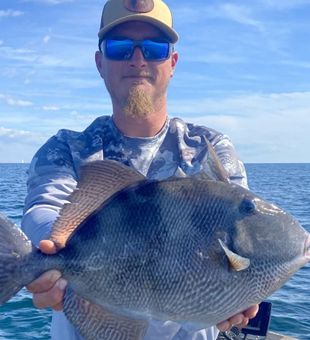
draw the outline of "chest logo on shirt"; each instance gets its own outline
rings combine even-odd
[[[126,9],[132,12],[140,13],[144,13],[149,12],[154,9],[154,4],[153,0],[123,0],[123,4]]]

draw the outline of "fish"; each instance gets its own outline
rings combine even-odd
[[[55,255],[46,255],[33,245],[22,231],[4,216],[0,216],[0,304],[5,303],[22,288],[50,269],[59,270],[68,283],[64,299],[64,312],[69,320],[85,339],[126,340],[139,340],[144,338],[150,319],[176,321],[187,331],[203,329],[216,324],[262,301],[283,285],[290,277],[310,260],[310,235],[293,216],[273,203],[266,201],[249,190],[230,182],[221,175],[222,180],[215,180],[204,174],[174,177],[163,180],[149,180],[135,170],[113,160],[93,161],[81,167],[78,188],[72,193],[53,226],[50,238],[56,244],[58,251]]]

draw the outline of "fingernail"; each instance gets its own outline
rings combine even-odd
[[[56,286],[62,290],[63,290],[65,289],[67,285],[67,281],[61,278],[62,279],[59,279],[56,285],[58,285]]]

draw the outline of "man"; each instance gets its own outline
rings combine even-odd
[[[232,180],[240,185],[247,186],[246,176],[243,164],[237,157],[233,146],[227,136],[208,128],[185,123],[179,119],[169,119],[167,111],[167,88],[178,61],[178,55],[172,45],[178,40],[178,36],[172,26],[172,16],[166,4],[160,0],[129,1],[125,0],[109,0],[104,7],[99,34],[99,49],[95,56],[97,68],[111,96],[113,111],[112,116],[99,117],[82,133],[65,130],[61,130],[38,151],[31,164],[29,173],[28,190],[22,227],[34,243],[40,246],[41,250],[47,253],[54,253],[56,249],[54,244],[47,240],[53,223],[70,193],[75,189],[79,176],[79,168],[81,164],[105,158],[119,161],[136,169],[148,178],[162,179],[172,176],[181,171],[185,176],[204,171],[210,171],[207,164],[208,150],[205,138],[210,141]],[[66,283],[58,271],[49,271],[29,285],[28,289],[34,293],[33,299],[36,306],[40,308],[51,307],[55,310],[52,323],[52,339],[72,340],[81,338],[61,311]],[[169,321],[163,322],[155,321],[150,322],[145,339],[176,339],[179,335],[183,339],[215,339],[218,332],[215,327],[186,334],[179,324]],[[257,305],[242,313],[238,314],[216,326],[221,330],[229,329],[232,325],[245,325],[257,312]]]

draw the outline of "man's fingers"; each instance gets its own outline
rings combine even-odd
[[[61,277],[61,273],[59,271],[55,270],[51,270],[44,273],[38,278],[30,283],[26,288],[32,293],[41,293],[46,292],[52,288],[55,284],[57,280]]]
[[[244,318],[242,322],[242,323],[236,325],[237,327],[241,329],[242,328],[246,326],[247,326],[248,322],[249,322],[249,318],[245,317]]]
[[[249,320],[250,319],[255,317],[259,309],[259,305],[254,305],[245,310],[243,313],[239,313],[224,321],[217,324],[217,328],[222,332],[227,331],[233,327],[233,326],[237,326],[238,328],[242,328],[246,326],[248,324]]]
[[[41,240],[39,246],[40,249],[43,253],[51,255],[56,253],[57,251],[57,249],[55,243],[49,240]]]
[[[248,318],[249,319],[254,318],[256,315],[259,309],[259,305],[253,305],[243,312],[244,316]]]
[[[224,332],[229,330],[234,326],[239,327],[237,328],[242,328],[247,325],[249,319],[247,318],[238,319],[234,318],[232,321],[232,319],[226,320],[217,324],[217,329],[218,327],[219,331]],[[235,320],[237,321],[234,321]]]
[[[244,320],[244,315],[241,313],[239,313],[230,318],[229,319],[219,323],[218,325],[217,323],[217,328],[221,331],[223,332],[228,330],[232,328],[233,326],[237,326],[242,324]]]
[[[27,288],[33,295],[33,304],[38,308],[45,308],[50,307],[54,309],[59,311],[63,309],[63,305],[62,303],[64,295],[64,291],[67,284],[65,280],[61,278],[61,273],[56,270],[51,270],[44,273],[38,278],[29,284]],[[44,253],[50,255],[55,254],[57,250],[55,243],[49,240],[42,240],[39,245],[40,250]]]
[[[53,310],[58,311],[62,311],[63,309],[63,302],[62,302],[58,304],[57,304],[52,307]]]
[[[240,314],[237,314],[228,319],[229,323],[230,321],[231,326],[235,326],[240,324],[242,323],[244,319],[244,315],[242,313],[238,313]]]
[[[222,332],[224,332],[230,329],[232,326],[228,320],[221,322],[218,324],[217,325],[218,330]]]
[[[33,294],[33,304],[38,308],[43,308],[52,307],[53,309],[60,310],[62,309],[62,303],[64,295],[64,290],[67,284],[67,282],[63,279],[59,279],[55,285],[47,292]]]

